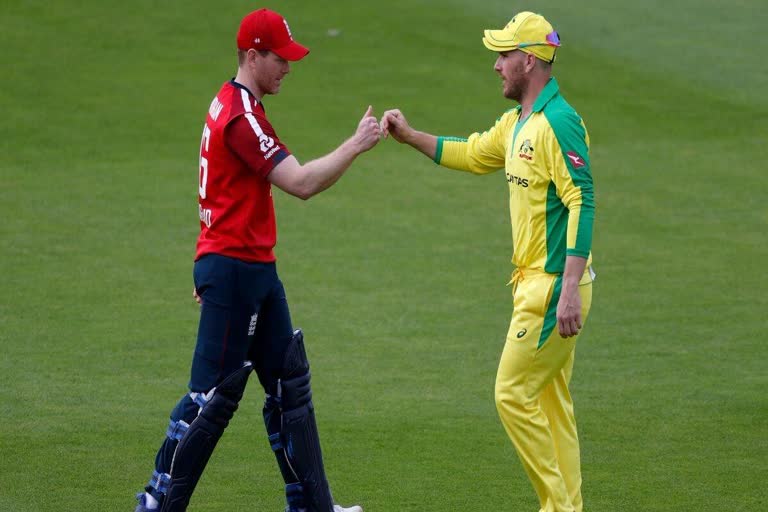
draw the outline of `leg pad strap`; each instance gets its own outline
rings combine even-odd
[[[171,420],[169,426],[167,430],[166,435],[169,439],[178,441],[181,440],[189,428],[189,424],[182,420],[175,421]]]
[[[170,474],[166,473],[158,473],[157,471],[153,471],[153,474],[150,480],[148,485],[159,493],[164,494],[166,493],[171,480]]]

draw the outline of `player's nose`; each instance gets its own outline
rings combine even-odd
[[[501,73],[501,67],[500,63],[501,59],[501,56],[498,56],[494,64],[494,69],[497,73]]]

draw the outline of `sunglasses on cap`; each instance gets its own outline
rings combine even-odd
[[[518,43],[516,46],[517,49],[521,49],[534,46],[549,46],[557,48],[561,46],[561,45],[558,33],[555,31],[551,31],[546,37],[546,42],[529,42],[531,43],[524,42]],[[554,61],[554,54],[552,60],[549,61],[550,63]]]
[[[546,42],[525,43],[525,42],[516,44],[517,48],[524,48],[534,46],[549,46],[558,47],[561,45],[558,33],[555,30],[546,36]]]

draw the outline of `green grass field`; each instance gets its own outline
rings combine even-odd
[[[587,512],[756,511],[768,509],[768,372],[766,366],[768,219],[765,166],[768,72],[763,61],[768,10],[761,0],[610,2],[539,1],[534,4],[418,0],[307,2],[295,0],[267,4],[287,16],[295,36],[313,50],[308,59],[295,65],[279,96],[266,98],[268,113],[281,138],[302,162],[324,154],[352,133],[366,107],[402,109],[415,127],[447,136],[485,130],[509,107],[481,40],[483,28],[502,27],[516,10],[534,9],[551,19],[564,41],[555,73],[567,98],[583,116],[590,131],[598,208],[593,250],[597,277],[592,314],[578,346],[573,388],[582,443],[585,504]],[[0,270],[0,512],[133,511],[133,495],[146,482],[171,409],[184,391],[196,332],[197,307],[190,297],[192,260],[197,229],[197,152],[206,108],[219,85],[235,73],[234,36],[241,16],[260,5],[251,2],[63,1],[4,0],[0,5],[0,109]],[[386,141],[359,160],[337,186],[305,203],[276,191],[279,238],[277,253],[295,324],[305,329],[326,466],[338,501],[364,504],[367,512],[536,511],[538,503],[495,412],[492,386],[510,315],[510,242],[506,182],[499,173],[483,178],[443,170],[408,148]],[[282,511],[282,484],[263,432],[260,391],[254,380],[195,493],[192,511]]]

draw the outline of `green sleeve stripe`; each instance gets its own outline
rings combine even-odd
[[[591,250],[592,232],[594,221],[594,215],[595,211],[593,190],[590,182],[589,188],[581,187],[582,197],[582,204],[579,218],[577,236],[575,247],[571,250],[574,254],[587,258]]]
[[[546,211],[546,238],[547,256],[544,269],[549,273],[560,273],[564,271],[565,257],[565,251],[567,244],[568,211],[565,207],[560,199],[557,195],[557,190],[554,182],[550,182],[547,192]]]
[[[558,98],[559,101],[553,101],[548,104],[544,111],[561,149],[562,156],[574,185],[580,190],[582,202],[577,234],[575,251],[588,254],[591,250],[595,203],[586,136],[586,130],[581,120],[575,112],[562,98]],[[585,164],[577,169],[567,155],[569,151],[573,151],[585,160]]]
[[[556,314],[562,286],[562,275],[558,275],[555,280],[553,292],[545,314],[543,325],[540,337],[538,342],[537,349],[540,349],[549,337],[557,324],[557,319]]]
[[[592,242],[592,234],[594,222],[594,197],[591,185],[588,190],[584,187],[581,188],[582,194],[582,204],[580,214],[576,241],[574,250],[588,255],[591,250]]]
[[[441,156],[442,158],[443,143],[445,138],[441,136],[437,136],[437,142],[436,151],[433,159],[435,163],[440,164]]]

